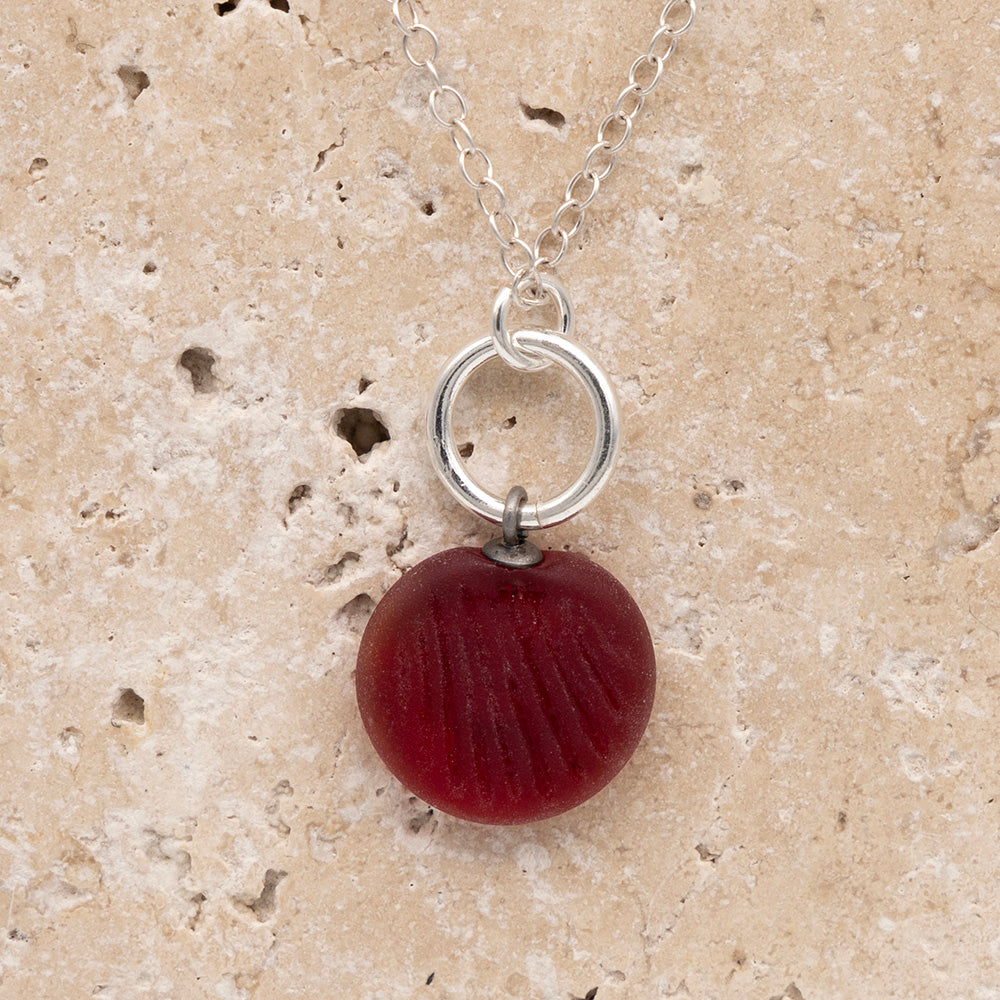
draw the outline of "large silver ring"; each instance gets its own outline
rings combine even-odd
[[[613,387],[607,375],[582,347],[550,331],[523,330],[513,333],[515,344],[566,369],[583,387],[592,403],[596,424],[594,444],[589,460],[582,474],[570,487],[551,499],[525,503],[520,510],[520,527],[527,531],[559,524],[577,514],[594,498],[610,477],[620,440],[620,415]],[[486,337],[469,345],[449,362],[435,387],[428,415],[428,430],[434,467],[444,483],[463,506],[494,523],[502,524],[506,500],[490,493],[473,481],[453,441],[451,419],[455,398],[470,376],[482,365],[498,355],[493,339]]]
[[[522,349],[523,340],[514,341],[516,334],[508,328],[508,313],[515,296],[517,281],[516,277],[514,283],[501,289],[494,302],[492,318],[492,337],[496,352],[508,366],[520,371],[535,371],[548,367],[550,361],[545,357],[540,357]],[[568,295],[556,279],[548,275],[540,274],[537,279],[542,291],[553,298],[559,315],[559,327],[554,331],[564,337],[572,337],[574,322],[573,309]]]

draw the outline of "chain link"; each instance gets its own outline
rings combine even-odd
[[[582,228],[586,211],[616,164],[617,155],[631,137],[634,123],[647,98],[661,82],[665,65],[675,52],[678,38],[689,30],[694,22],[697,0],[667,0],[646,53],[635,60],[628,70],[628,84],[619,94],[610,114],[599,124],[596,143],[586,152],[583,168],[567,183],[562,204],[557,208],[552,221],[531,243],[521,238],[519,225],[508,210],[506,190],[494,177],[492,161],[475,140],[467,124],[468,102],[458,89],[442,82],[436,65],[441,47],[436,33],[422,21],[414,0],[388,0],[392,10],[392,20],[403,36],[403,51],[408,63],[429,73],[434,85],[427,100],[434,120],[447,131],[458,153],[462,177],[475,192],[477,201],[501,249],[501,259],[512,280],[511,290],[519,304],[534,304],[544,299],[543,272],[553,272],[563,258],[572,239]],[[671,23],[678,9],[686,10],[687,17],[678,27]]]

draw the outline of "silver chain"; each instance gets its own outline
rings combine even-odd
[[[427,100],[434,119],[447,130],[457,150],[462,177],[475,192],[477,201],[501,249],[501,259],[512,280],[511,289],[516,299],[524,305],[538,304],[546,297],[538,276],[543,272],[553,272],[563,258],[571,240],[582,228],[586,210],[596,198],[601,185],[615,166],[617,155],[631,137],[633,125],[646,99],[661,82],[665,63],[674,53],[678,37],[690,29],[696,14],[696,0],[667,0],[646,52],[633,61],[628,73],[628,83],[598,128],[596,143],[587,151],[582,169],[572,177],[550,224],[530,243],[522,237],[520,227],[509,210],[507,193],[494,176],[492,160],[474,139],[466,122],[469,107],[463,94],[453,86],[442,82],[436,63],[441,49],[436,33],[422,22],[414,0],[389,0],[394,23],[403,34],[402,51],[410,64],[427,72],[434,83]],[[669,22],[678,6],[687,10],[687,18],[677,28]]]

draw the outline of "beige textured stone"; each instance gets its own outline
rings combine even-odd
[[[318,0],[158,3],[6,0],[0,31],[0,332],[0,539],[0,750],[0,996],[17,1000],[314,997],[564,1000],[596,990],[599,1000],[999,999],[1000,477],[1000,12],[991,4],[706,2],[559,272],[577,306],[579,337],[615,376],[627,423],[618,475],[591,508],[547,538],[591,554],[626,583],[649,616],[661,679],[651,726],[638,754],[608,790],[567,816],[517,830],[474,827],[428,811],[387,774],[364,737],[353,698],[352,663],[368,611],[400,573],[437,549],[491,534],[445,495],[425,460],[424,400],[450,353],[484,332],[503,271],[449,141],[426,113],[427,80],[404,62],[387,5]],[[442,36],[441,69],[469,95],[471,123],[531,236],[549,218],[657,17],[655,4],[433,2],[426,15]],[[459,422],[480,474],[545,488],[574,475],[589,433],[587,411],[557,375],[530,380],[491,371],[464,397]],[[371,408],[391,434],[361,459],[336,431],[341,410]]]

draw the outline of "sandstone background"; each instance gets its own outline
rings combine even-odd
[[[7,998],[308,998],[598,1000],[999,1000],[1000,651],[1000,256],[1000,8],[991,3],[706,1],[559,272],[576,305],[578,338],[613,373],[626,415],[624,451],[613,482],[587,511],[543,540],[588,553],[624,581],[648,615],[661,678],[650,729],[634,760],[598,798],[563,817],[519,829],[478,828],[426,809],[385,772],[360,727],[351,677],[359,635],[374,604],[404,570],[440,548],[486,540],[491,528],[457,507],[432,475],[422,431],[427,394],[447,358],[484,332],[504,271],[448,139],[426,112],[426,79],[405,63],[387,4],[321,0],[191,0],[139,5],[116,0],[6,0],[0,20],[0,752],[0,997]],[[470,121],[531,236],[547,222],[660,13],[655,4],[426,0],[446,76],[469,96]],[[589,433],[586,407],[556,374],[530,382],[495,371],[471,386],[458,422],[480,476],[503,490],[512,474],[541,489],[574,476]]]

